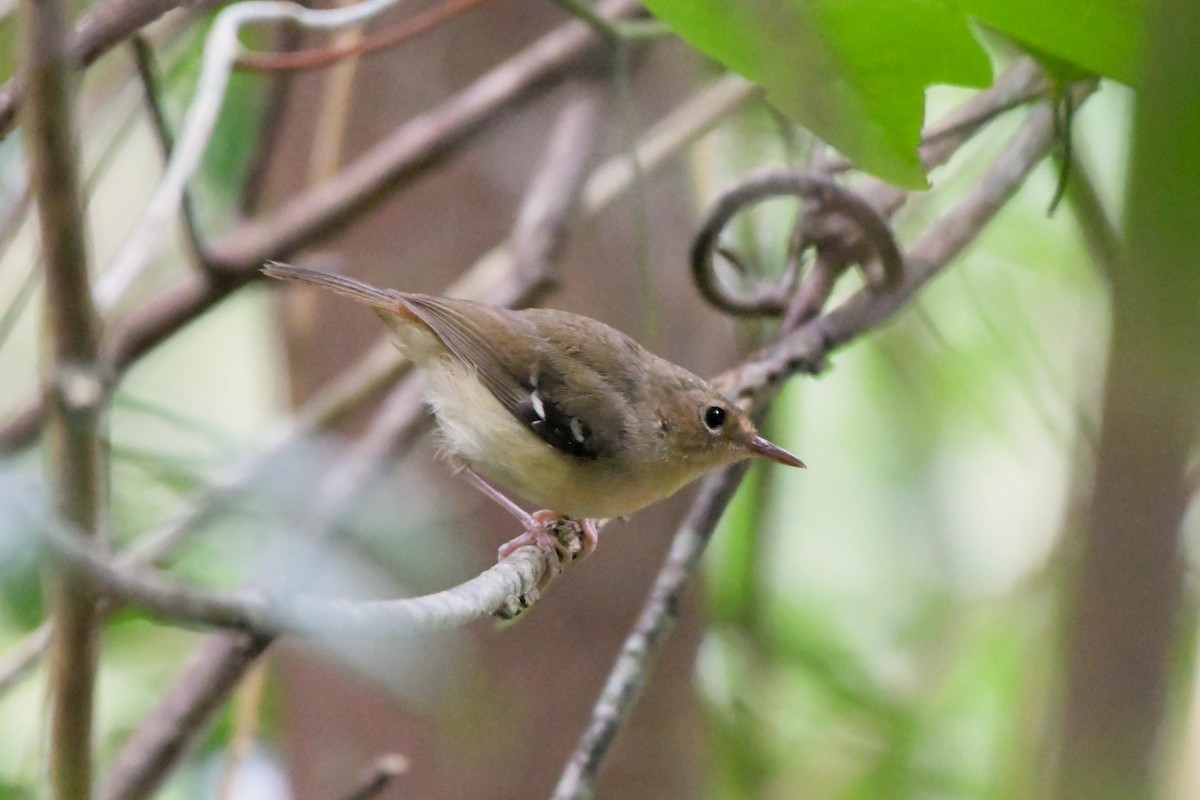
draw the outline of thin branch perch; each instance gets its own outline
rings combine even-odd
[[[474,620],[523,606],[546,568],[546,554],[533,546],[524,547],[468,581],[444,591],[420,597],[395,600],[358,601],[297,595],[285,598],[258,591],[218,592],[196,588],[155,573],[104,558],[78,541],[78,534],[50,523],[41,529],[57,560],[71,568],[73,574],[86,576],[98,590],[118,601],[139,606],[165,619],[192,625],[227,628],[261,637],[272,637],[288,632],[325,638],[340,636],[410,636],[457,628]]]

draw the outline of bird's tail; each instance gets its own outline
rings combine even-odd
[[[275,261],[268,261],[262,268],[262,272],[270,277],[320,286],[378,309],[397,312],[402,305],[397,293],[372,286],[366,283],[342,276],[303,268]]]

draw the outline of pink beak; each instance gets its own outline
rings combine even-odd
[[[760,435],[756,435],[749,443],[749,449],[756,455],[789,466],[804,468],[807,467],[801,460],[787,451],[767,440]]]

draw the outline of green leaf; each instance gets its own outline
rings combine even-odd
[[[948,0],[649,0],[644,5],[691,45],[767,89],[768,100],[854,161],[859,167],[905,187],[925,187],[925,178],[916,153],[924,117],[924,90],[935,82],[984,87],[993,75],[988,57],[971,33],[966,15]]]
[[[1144,29],[1144,0],[1006,0],[960,0],[961,7],[970,15],[1038,52],[1048,54],[1088,71],[1132,85],[1136,76]]]

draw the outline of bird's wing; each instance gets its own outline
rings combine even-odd
[[[406,308],[432,331],[452,353],[475,368],[481,380],[505,407],[510,409],[520,403],[529,393],[527,376],[532,352],[516,352],[525,338],[510,329],[519,326],[519,320],[496,309],[469,301],[418,294],[402,293],[400,297]]]
[[[405,306],[438,337],[453,354],[474,367],[480,380],[512,415],[552,447],[575,457],[591,460],[603,456],[604,437],[598,437],[595,432],[602,421],[570,399],[563,370],[547,350],[550,346],[535,327],[515,313],[461,300],[417,294],[402,294],[401,299]]]

